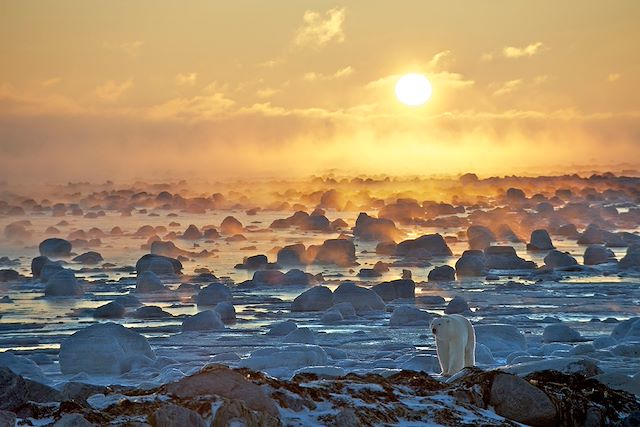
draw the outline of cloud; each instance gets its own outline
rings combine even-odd
[[[256,95],[260,98],[269,98],[276,94],[279,91],[275,89],[270,87],[266,87],[268,88],[264,88],[257,90]]]
[[[431,69],[435,69],[442,65],[446,62],[452,58],[452,54],[450,50],[447,50],[436,53],[429,62],[428,64],[428,68]]]
[[[215,93],[207,93],[203,95],[199,95],[189,98],[176,98],[143,110],[141,115],[154,120],[165,120],[169,119],[176,120],[183,120],[188,122],[211,119],[217,117],[226,112],[235,105],[235,101],[228,98],[220,91]]]
[[[196,83],[198,75],[197,73],[193,72],[189,73],[181,73],[177,75],[175,79],[177,84],[181,86],[192,86]]]
[[[309,72],[304,74],[303,79],[307,81],[328,80],[333,80],[345,78],[353,74],[355,70],[352,66],[347,66],[340,69],[331,74],[325,74],[313,72]]]
[[[622,77],[620,73],[612,73],[608,75],[607,80],[608,82],[613,83],[617,82]]]
[[[345,37],[343,28],[345,17],[345,8],[334,8],[327,11],[324,15],[320,12],[308,10],[303,14],[303,24],[297,29],[294,40],[294,43],[299,46],[321,47],[331,42],[342,43]]]
[[[509,58],[513,58],[530,57],[542,51],[544,46],[543,42],[536,42],[528,45],[524,47],[518,47],[508,46],[503,48],[502,52],[504,57]]]
[[[54,77],[38,82],[44,87],[51,87],[56,85],[62,81],[62,79],[58,77]]]
[[[440,72],[426,73],[427,77],[430,81],[435,90],[446,88],[455,89],[463,89],[474,85],[476,81],[466,78],[463,74],[446,71],[442,71]],[[398,80],[404,74],[392,74],[367,83],[365,87],[369,89],[373,89],[382,88],[387,89],[392,87],[396,84]]]
[[[139,53],[140,50],[145,43],[142,41],[132,41],[130,42],[117,43],[105,42],[103,43],[103,47],[108,50],[113,51],[124,53],[126,55],[132,57],[136,57]]]
[[[501,96],[509,94],[514,92],[518,90],[522,86],[523,80],[521,79],[516,79],[508,81],[500,84],[496,83],[489,86],[495,88],[492,94],[494,96]]]
[[[131,78],[121,83],[119,83],[113,80],[106,81],[105,83],[99,86],[94,89],[94,94],[100,99],[104,101],[113,102],[117,100],[123,96],[127,91],[133,87],[133,80]]]

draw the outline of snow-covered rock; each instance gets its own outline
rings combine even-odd
[[[233,323],[236,319],[236,312],[234,306],[230,301],[224,301],[219,303],[214,307],[214,311],[217,312],[221,319],[225,323]]]
[[[83,372],[96,375],[119,375],[126,372],[131,368],[130,363],[131,357],[141,356],[155,361],[155,355],[144,336],[121,325],[109,322],[92,325],[76,332],[67,338],[61,343],[59,355],[60,367],[63,374],[71,375]]]
[[[338,304],[344,302],[348,302],[352,304],[358,314],[374,311],[383,311],[385,306],[384,302],[377,293],[370,289],[358,286],[351,282],[347,282],[340,285],[334,292],[334,303]]]
[[[0,353],[0,367],[6,367],[16,374],[35,381],[42,383],[48,382],[44,373],[40,367],[32,360],[24,356],[14,354],[10,351]]]
[[[161,292],[167,290],[160,279],[153,271],[148,270],[139,274],[136,281],[136,293],[146,293]]]
[[[201,331],[220,330],[225,328],[224,324],[220,316],[216,311],[210,310],[205,310],[187,318],[185,318],[182,324],[182,329],[184,332],[195,331]]]
[[[297,329],[298,327],[296,323],[290,320],[285,321],[274,324],[266,334],[273,336],[284,336]]]
[[[293,300],[291,307],[291,311],[296,312],[323,311],[329,308],[333,305],[333,294],[330,289],[325,286],[315,286],[302,293]]]
[[[45,296],[52,297],[81,296],[83,292],[82,288],[75,278],[75,274],[70,270],[63,269],[63,270],[56,273],[47,281],[44,292]]]
[[[486,345],[491,351],[493,355],[498,357],[505,356],[515,351],[526,350],[526,340],[524,334],[516,327],[512,325],[500,324],[488,324],[484,325],[475,325],[476,337],[477,343]]]
[[[579,332],[568,326],[564,324],[559,323],[546,326],[543,331],[543,340],[546,342],[573,342],[582,341],[582,338]]]
[[[226,301],[232,301],[233,297],[229,288],[221,283],[213,283],[200,290],[196,298],[197,305],[208,306],[214,306],[221,302]]]
[[[305,327],[297,328],[289,333],[283,338],[283,342],[287,343],[302,344],[316,344],[316,340],[313,331]]]
[[[395,308],[390,319],[390,326],[398,327],[401,326],[429,326],[433,318],[433,316],[427,312],[411,306],[402,305]]]

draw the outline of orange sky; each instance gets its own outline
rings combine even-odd
[[[329,168],[359,173],[420,174],[452,174],[469,171],[485,174],[509,174],[524,171],[570,170],[585,163],[605,168],[617,163],[640,163],[640,51],[638,47],[640,3],[635,0],[602,2],[580,1],[356,1],[340,3],[313,1],[59,1],[6,0],[0,3],[0,179],[15,181],[162,179],[172,177],[194,177],[211,180],[228,176],[269,174],[290,175],[320,172]],[[416,109],[397,102],[392,89],[399,75],[411,72],[425,73],[433,83],[432,101]]]

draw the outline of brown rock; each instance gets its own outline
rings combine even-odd
[[[196,427],[205,427],[206,425],[201,416],[196,412],[177,405],[168,404],[161,407],[147,418],[152,427],[171,427],[175,426]]]
[[[556,424],[557,412],[553,403],[549,397],[543,391],[532,385],[527,381],[514,375],[504,374],[498,374],[495,378],[491,387],[490,402],[498,415],[526,424],[534,426],[547,426]]]
[[[233,425],[272,427],[279,427],[281,424],[277,416],[271,415],[264,411],[255,411],[250,409],[240,400],[225,400],[221,407],[217,410],[211,426],[214,427],[227,427]]]

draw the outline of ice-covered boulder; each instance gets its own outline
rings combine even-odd
[[[455,265],[456,274],[459,276],[483,276],[486,272],[486,262],[484,254],[481,250],[465,250],[460,259],[458,259]]]
[[[159,306],[150,305],[148,306],[142,306],[136,309],[133,314],[133,317],[137,319],[158,319],[172,317],[171,313],[165,311]]]
[[[384,302],[377,293],[370,289],[358,286],[351,282],[347,282],[341,284],[334,292],[334,303],[338,304],[344,302],[348,302],[352,304],[358,314],[374,311],[383,311],[385,306]]]
[[[436,373],[440,372],[440,367],[439,362],[437,356],[433,355],[423,354],[419,354],[410,358],[401,364],[399,368],[406,370],[411,370],[419,372]]]
[[[623,269],[640,268],[640,244],[635,243],[630,245],[627,249],[625,256],[621,258],[619,264],[618,263],[619,268]]]
[[[526,425],[541,426],[554,425],[557,421],[557,411],[553,402],[546,393],[529,382],[515,375],[503,374],[498,374],[494,379],[491,385],[490,398],[489,403],[496,413],[509,419],[517,421]]]
[[[285,321],[274,324],[266,334],[273,336],[284,336],[297,329],[297,324],[290,320]]]
[[[56,262],[46,262],[42,267],[40,271],[39,278],[41,283],[46,283],[56,274],[62,271],[65,271],[65,268],[60,264]]]
[[[323,244],[316,248],[317,252],[313,258],[313,263],[319,265],[335,265],[339,267],[350,267],[356,264],[355,244],[351,240],[343,239],[327,239]]]
[[[231,323],[235,322],[236,318],[236,312],[234,306],[231,302],[227,301],[223,301],[214,306],[214,311],[218,313],[221,319],[225,323]]]
[[[585,265],[594,265],[608,263],[612,262],[616,262],[616,257],[612,250],[601,245],[592,245],[587,247],[585,251],[583,256]]]
[[[39,249],[40,255],[52,258],[65,257],[70,256],[72,248],[72,244],[68,241],[64,239],[58,238],[49,238],[42,241],[39,245]]]
[[[259,270],[254,272],[253,277],[251,280],[255,286],[282,286],[284,283],[284,278],[285,274],[278,270]]]
[[[367,213],[361,212],[357,218],[355,226],[353,230],[354,236],[366,241],[394,241],[400,234],[392,220],[383,218],[375,218],[368,215]]]
[[[577,243],[581,245],[589,245],[600,244],[604,243],[604,231],[596,224],[590,224],[578,238]]]
[[[603,373],[594,360],[582,357],[562,357],[560,358],[555,358],[529,361],[499,368],[501,370],[520,376],[525,376],[533,372],[549,370],[553,370],[568,374],[578,373],[587,377],[591,377]]]
[[[286,246],[279,250],[277,254],[277,259],[276,263],[281,266],[289,266],[302,265],[307,264],[306,253],[306,247],[302,244],[295,244]]]
[[[622,322],[615,326],[611,334],[611,337],[618,341],[622,341],[635,339],[640,341],[640,317],[633,317]]]
[[[197,226],[193,224],[190,224],[186,230],[184,232],[181,237],[186,240],[198,240],[202,238],[203,237],[203,233],[199,230]]]
[[[214,306],[221,302],[226,301],[232,301],[233,297],[229,288],[221,283],[213,283],[200,290],[196,298],[196,303],[201,306]]]
[[[452,267],[448,265],[441,266],[437,266],[431,270],[428,274],[428,282],[440,282],[455,281],[455,276],[456,270]]]
[[[490,365],[495,363],[495,360],[491,351],[486,345],[480,343],[476,345],[475,352],[475,358],[477,363],[481,364]]]
[[[9,369],[14,373],[23,377],[42,383],[48,382],[44,373],[40,367],[32,360],[24,356],[17,355],[10,351],[0,353],[0,367],[4,367]]]
[[[33,278],[36,279],[40,278],[40,275],[42,270],[45,265],[51,262],[48,257],[44,256],[39,256],[34,258],[33,258],[31,262],[31,270]]]
[[[390,318],[390,326],[398,327],[403,326],[429,326],[434,317],[427,312],[411,306],[402,305],[397,307],[394,309]]]
[[[419,237],[415,239],[405,240],[399,243],[396,248],[395,255],[410,258],[427,259],[436,256],[451,256],[452,252],[446,243],[443,237],[439,234],[427,234]]]
[[[410,279],[397,279],[391,281],[383,282],[376,285],[371,288],[375,293],[379,295],[382,300],[386,302],[398,299],[411,299],[415,298],[415,282]]]
[[[139,273],[136,282],[136,293],[147,293],[162,292],[166,290],[166,289],[159,277],[153,272],[149,270]]]
[[[315,336],[312,330],[303,326],[302,328],[297,328],[289,333],[283,338],[283,342],[287,343],[304,344],[316,344]]]
[[[292,269],[287,271],[282,278],[282,284],[286,286],[308,286],[315,280],[312,274],[303,271],[299,269]]]
[[[182,324],[182,330],[185,332],[196,331],[200,331],[221,330],[225,328],[224,324],[219,314],[212,310],[204,310],[192,316],[185,318]]]
[[[265,370],[268,372],[273,369],[275,374],[282,373],[293,373],[293,370],[309,366],[322,366],[327,365],[328,359],[327,353],[320,347],[315,345],[292,345],[278,348],[264,348],[254,351],[248,358],[241,361],[240,366],[249,368],[255,370]]]
[[[469,244],[470,249],[475,250],[479,250],[481,251],[491,245],[491,243],[496,241],[496,236],[491,230],[484,226],[478,225],[471,225],[467,230],[467,236]]]
[[[71,260],[79,263],[87,265],[94,265],[99,263],[104,260],[101,254],[97,252],[93,251],[89,251],[75,257]]]
[[[121,325],[109,322],[92,325],[76,332],[67,338],[61,343],[59,355],[60,367],[63,374],[71,375],[83,372],[96,375],[119,375],[130,370],[132,358],[141,358],[155,360],[155,355],[144,336]]]
[[[228,216],[222,221],[221,225],[220,230],[222,234],[229,235],[233,235],[240,234],[244,231],[242,223],[233,216]]]
[[[544,262],[547,267],[554,268],[558,268],[569,267],[574,266],[578,264],[575,258],[568,253],[553,249],[544,258]]]
[[[536,265],[534,262],[525,260],[517,255],[515,249],[510,246],[489,246],[484,251],[487,269],[513,270],[528,269],[535,269]]]
[[[516,327],[512,325],[502,324],[486,324],[484,325],[473,325],[476,332],[476,341],[487,346],[495,356],[501,357],[509,354],[515,351],[526,350],[526,340],[524,334]]]
[[[551,250],[555,248],[547,231],[543,229],[536,229],[531,234],[530,241],[527,245],[527,250],[534,251],[542,251]]]
[[[296,312],[319,311],[323,311],[333,306],[333,294],[330,289],[325,286],[316,286],[304,292],[295,298],[291,306],[291,311]]]
[[[464,298],[460,296],[455,296],[448,304],[444,311],[446,315],[447,314],[454,314],[469,313],[470,311],[468,304]]]
[[[139,259],[136,264],[136,270],[138,274],[148,270],[153,272],[158,275],[164,275],[181,274],[181,272],[183,267],[180,261],[176,259],[156,254],[146,254]]]
[[[546,342],[572,342],[583,341],[580,333],[572,328],[564,324],[560,323],[557,323],[546,326],[543,331],[543,340]]]
[[[56,273],[48,280],[44,290],[45,297],[57,297],[80,296],[84,293],[81,286],[77,281],[74,273],[70,270],[63,269],[63,270]]]

